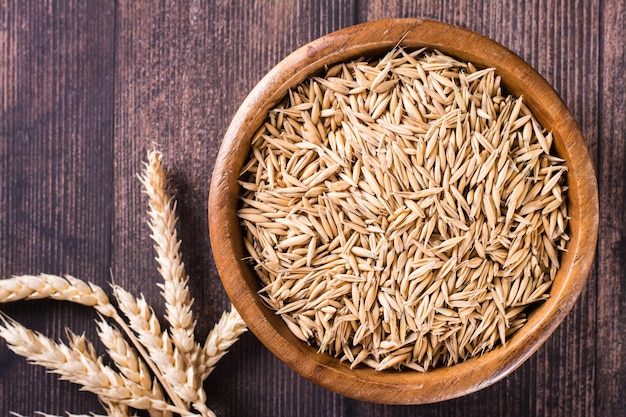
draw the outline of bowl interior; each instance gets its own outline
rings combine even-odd
[[[214,168],[209,201],[209,222],[213,252],[223,284],[232,301],[252,331],[268,349],[301,375],[328,389],[356,399],[394,404],[415,404],[435,402],[464,395],[488,386],[510,373],[538,348],[560,323],[573,305],[586,281],[594,255],[598,225],[597,185],[593,168],[583,137],[573,117],[557,94],[544,79],[519,57],[497,43],[470,31],[438,22],[409,19],[393,19],[353,26],[320,38],[292,53],[267,74],[249,95],[236,114],[225,136]],[[508,92],[516,96],[523,96],[525,103],[548,131],[552,131],[556,153],[567,161],[569,232],[571,239],[547,301],[537,306],[529,316],[528,321],[506,344],[480,356],[450,367],[442,367],[423,373],[409,371],[380,372],[369,369],[349,370],[349,366],[326,354],[321,354],[295,337],[280,318],[263,304],[257,294],[260,287],[259,281],[246,261],[239,222],[236,214],[239,192],[238,175],[248,155],[250,140],[269,112],[285,95],[288,90],[329,65],[363,56],[378,56],[396,45],[412,48],[428,47],[483,67],[494,67]]]

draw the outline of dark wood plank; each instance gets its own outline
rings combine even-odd
[[[341,7],[330,1],[308,6],[305,2],[261,2],[246,4],[187,2],[158,4],[147,2],[121,2],[118,9],[116,101],[115,184],[116,209],[114,223],[112,268],[117,282],[136,293],[143,292],[158,312],[162,312],[162,302],[154,284],[158,279],[144,215],[146,203],[134,174],[138,171],[146,150],[155,142],[165,155],[172,174],[173,187],[179,203],[179,229],[183,242],[183,256],[189,273],[198,317],[197,336],[203,338],[229,304],[213,263],[207,229],[207,199],[213,162],[224,133],[240,103],[258,80],[283,57],[305,43],[328,32],[350,24],[353,12],[350,7]],[[332,415],[341,407],[342,399],[302,379],[272,356],[251,334],[247,334],[223,360],[206,384],[209,405],[221,416]]]
[[[625,99],[624,2],[605,0],[492,1],[480,2],[462,1],[268,2],[77,2],[27,2],[0,0],[0,277],[35,272],[72,273],[106,286],[110,267],[115,281],[138,295],[141,291],[160,314],[163,310],[145,213],[146,203],[136,176],[146,152],[156,142],[172,172],[173,190],[179,202],[180,230],[198,318],[198,338],[205,335],[229,304],[214,267],[207,230],[206,205],[210,175],[221,138],[241,101],[263,74],[288,53],[316,37],[357,22],[388,17],[417,17],[441,20],[475,30],[507,46],[534,66],[559,92],[579,122],[596,163],[600,188],[601,222],[597,265],[576,307],[546,344],[512,376],[478,393],[444,403],[417,407],[390,407],[349,400],[314,386],[280,363],[250,334],[246,334],[207,381],[208,400],[219,416],[399,416],[420,415],[438,416],[521,415],[556,416],[610,416],[624,414],[626,379],[626,305],[626,231],[624,189],[626,153]],[[30,416],[36,409],[54,413],[100,411],[96,398],[17,358],[0,341],[0,416],[14,410]],[[0,307],[27,325],[59,338],[67,326],[94,336],[91,311],[51,302],[34,302]]]
[[[598,177],[600,182],[600,235],[598,251],[598,300],[596,350],[596,416],[623,415],[626,409],[626,399],[624,392],[626,385],[626,217],[626,120],[623,113],[626,108],[626,79],[621,69],[626,68],[626,51],[623,44],[626,34],[626,3],[605,1],[601,13],[601,33],[600,37],[601,55],[600,94],[599,98],[600,132]]]
[[[0,9],[0,276],[4,278],[16,274],[47,272],[58,274],[70,273],[103,285],[109,280],[112,179],[114,1],[106,1],[90,4],[81,1],[53,2],[1,1]],[[11,410],[31,416],[37,410],[54,413],[98,411],[102,409],[94,395],[79,392],[77,387],[46,373],[42,368],[31,366],[8,350],[2,341],[0,345],[0,415],[8,415]],[[25,324],[58,338],[63,336],[67,326],[80,334],[87,329],[92,338],[94,313],[89,309],[49,302],[29,302],[0,306],[2,310]]]
[[[497,41],[521,56],[551,83],[567,104],[582,129],[592,155],[596,155],[598,139],[598,112],[595,102],[598,92],[599,67],[598,60],[599,2],[548,1],[540,5],[535,2],[397,2],[390,6],[385,2],[370,1],[358,11],[360,20],[373,20],[392,16],[411,17],[440,20],[473,30]],[[518,415],[585,416],[594,415],[594,392],[595,340],[593,336],[596,308],[595,269],[578,303],[555,333],[537,353],[519,369],[502,381],[480,392],[456,400],[420,408],[430,415],[507,415],[513,412]],[[359,414],[375,416],[389,411],[387,407],[372,405],[359,405]],[[401,415],[410,415],[414,409],[406,408]]]

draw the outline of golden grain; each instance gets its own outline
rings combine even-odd
[[[407,368],[420,371],[456,363],[505,343],[526,322],[525,306],[546,299],[567,242],[566,169],[562,159],[550,154],[552,135],[541,127],[521,98],[502,95],[501,79],[492,68],[480,69],[436,51],[408,51],[397,47],[379,60],[357,60],[337,65],[293,88],[253,138],[251,156],[241,171],[242,205],[238,213],[246,232],[245,245],[264,284],[259,296],[279,314],[296,337],[355,365],[363,364],[379,370]]]

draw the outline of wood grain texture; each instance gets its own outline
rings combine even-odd
[[[183,246],[183,257],[192,280],[191,287],[200,319],[197,328],[197,338],[204,337],[229,303],[213,264],[207,230],[206,204],[213,163],[223,135],[237,107],[257,81],[288,52],[325,33],[350,24],[351,9],[338,8],[330,1],[313,9],[292,1],[285,4],[269,2],[252,5],[217,2],[211,5],[203,3],[164,3],[155,8],[152,2],[127,2],[118,4],[117,33],[115,176],[115,199],[117,203],[114,222],[112,269],[118,282],[135,293],[143,292],[158,313],[164,310],[155,284],[158,280],[145,221],[145,200],[135,177],[146,150],[156,142],[166,156],[179,206],[177,213],[186,220],[179,223]],[[333,406],[332,395],[291,373],[250,335],[246,335],[242,344],[223,360],[207,382],[208,401],[219,415],[272,415],[275,409],[283,409],[286,415],[295,415],[299,408],[328,415]],[[297,397],[303,392],[307,392],[305,404],[285,402],[284,398]],[[258,368],[257,383],[250,383],[244,370]]]
[[[1,99],[0,134],[0,274],[4,278],[16,274],[45,272],[82,276],[102,285],[109,280],[112,180],[113,94],[114,2],[102,1],[92,7],[82,2],[38,2],[0,1],[0,95]],[[60,414],[65,411],[86,412],[100,408],[97,400],[38,368],[29,365],[8,351],[2,342],[0,349],[0,415],[6,415],[11,410],[31,416],[38,409]],[[63,337],[66,326],[95,337],[92,322],[95,316],[91,310],[50,302],[33,302],[1,307],[2,311],[39,330],[58,338]]]
[[[209,251],[206,212],[209,179],[220,142],[234,113],[256,82],[284,56],[316,37],[351,24],[387,17],[416,17],[436,19],[470,28],[503,44],[535,67],[560,93],[576,119],[595,158],[600,190],[601,220],[597,265],[575,308],[546,344],[510,377],[476,394],[434,405],[414,407],[383,406],[346,399],[306,382],[269,353],[250,333],[245,335],[207,381],[209,402],[219,416],[488,416],[492,415],[549,416],[618,416],[626,409],[625,316],[626,226],[624,192],[626,146],[624,65],[624,0],[470,1],[270,1],[102,1],[98,2],[60,1],[32,2],[0,0],[0,276],[39,271],[71,273],[104,285],[110,280],[109,267],[116,282],[137,293],[142,292],[162,312],[156,281],[158,277],[145,221],[145,200],[135,176],[147,149],[157,143],[172,171],[173,189],[178,199],[184,259],[191,277],[200,338],[205,334],[228,304]],[[30,416],[36,409],[54,413],[100,411],[97,400],[14,356],[0,342],[0,416],[14,410]],[[93,315],[87,310],[53,303],[39,302],[2,306],[1,310],[46,333],[61,336],[65,326],[91,332]]]
[[[274,353],[297,372],[322,386],[349,397],[365,401],[375,397],[378,402],[389,404],[426,404],[459,397],[490,385],[505,377],[542,344],[569,311],[585,284],[591,267],[598,229],[598,198],[594,170],[581,133],[568,109],[548,83],[522,60],[495,42],[470,31],[438,22],[414,19],[387,19],[344,29],[310,43],[291,54],[263,78],[242,104],[225,135],[215,163],[209,201],[209,225],[216,264],[226,290],[253,333]],[[553,132],[555,149],[568,165],[569,222],[570,240],[567,253],[562,257],[560,270],[553,283],[550,299],[538,306],[529,317],[528,322],[505,346],[449,368],[439,368],[426,373],[406,373],[380,372],[370,369],[350,370],[347,364],[318,353],[316,349],[302,344],[282,321],[258,298],[259,282],[245,258],[237,209],[239,202],[239,175],[248,157],[251,139],[266,119],[268,113],[288,90],[312,75],[337,62],[349,61],[362,55],[374,56],[395,46],[399,42],[409,49],[425,46],[482,66],[495,68],[509,92],[515,95],[523,94],[526,103],[547,130]]]
[[[626,120],[623,113],[626,108],[626,78],[615,69],[626,67],[626,49],[623,42],[626,37],[626,5],[622,2],[606,2],[601,11],[601,45],[600,77],[599,122],[599,167],[601,221],[600,238],[598,250],[597,303],[596,353],[595,407],[597,416],[612,415],[623,415],[626,408],[626,398],[623,394],[626,386],[626,344],[625,340],[626,330],[626,197]]]

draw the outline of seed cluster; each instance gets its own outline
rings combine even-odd
[[[150,151],[147,156],[143,175],[139,176],[149,200],[149,226],[163,283],[156,284],[161,288],[165,306],[167,327],[162,327],[160,320],[143,296],[136,297],[116,284],[111,287],[118,303],[113,304],[103,289],[96,285],[68,275],[64,277],[47,274],[14,276],[8,279],[0,279],[0,304],[24,300],[49,299],[70,302],[93,308],[99,313],[97,334],[106,352],[107,360],[97,353],[94,345],[83,336],[79,336],[68,330],[68,342],[58,342],[38,332],[31,330],[0,312],[0,335],[10,350],[66,380],[81,385],[81,390],[96,394],[107,415],[113,417],[135,416],[137,410],[144,410],[145,415],[158,416],[216,417],[206,403],[207,398],[203,383],[229,348],[247,328],[242,318],[234,307],[223,315],[202,344],[194,339],[195,322],[191,308],[193,301],[190,295],[187,276],[180,251],[181,244],[176,229],[175,203],[167,191],[167,178],[160,152]],[[50,414],[36,413],[45,417]]]
[[[290,90],[284,101],[272,111],[252,140],[250,158],[241,171],[242,205],[238,213],[245,231],[244,243],[262,283],[261,297],[285,322],[296,337],[355,365],[362,363],[378,370],[410,368],[424,372],[432,367],[452,365],[505,343],[526,321],[526,307],[546,298],[559,266],[559,255],[568,242],[564,161],[550,154],[552,135],[542,128],[521,99],[503,93],[500,78],[492,68],[480,69],[436,51],[394,49],[382,58],[338,64]]]

